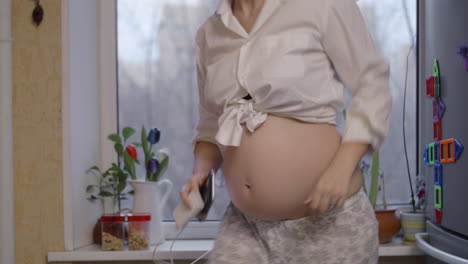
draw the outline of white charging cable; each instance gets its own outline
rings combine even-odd
[[[185,226],[182,230],[178,231],[178,232],[175,238],[172,242],[170,248],[170,264],[174,264],[173,253],[173,247],[176,241],[184,230],[185,230]],[[162,261],[157,261],[155,257],[156,251],[159,245],[156,245],[153,251],[152,258],[153,263],[156,264],[165,264],[168,262]],[[209,250],[192,262],[189,264],[194,264],[211,252],[211,250]]]

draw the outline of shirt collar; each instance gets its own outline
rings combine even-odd
[[[232,13],[232,0],[219,0],[219,2],[215,13],[218,15],[222,15],[228,13]],[[277,2],[282,3],[288,0],[276,0]],[[263,4],[267,5],[269,3],[266,3],[272,0],[265,0],[265,3]]]
[[[224,13],[232,12],[232,10],[231,6],[232,0],[220,0],[218,6],[216,10],[216,14],[221,15],[226,14]]]
[[[217,8],[215,13],[220,16],[222,20],[226,27],[230,28],[235,32],[244,37],[248,37],[248,35],[238,23],[239,22],[233,22],[231,17],[233,17],[232,10],[232,0],[218,0],[220,1]],[[255,33],[272,14],[277,8],[287,0],[265,0],[262,10],[257,18],[257,21],[252,30],[251,34]]]

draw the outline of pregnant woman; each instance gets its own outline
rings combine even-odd
[[[189,207],[188,192],[197,191],[211,169],[223,168],[231,203],[225,213],[213,251],[210,255],[210,263],[223,264],[280,264],[327,263],[346,264],[377,263],[378,253],[377,224],[370,204],[361,188],[362,178],[357,166],[363,155],[378,148],[387,133],[391,99],[388,86],[389,66],[374,46],[355,0],[220,0],[217,10],[201,27],[196,35],[200,117],[193,143],[195,163],[193,175],[181,191],[181,198]],[[353,98],[351,106],[347,110],[346,124],[342,136],[336,129],[336,115],[343,107],[343,88],[349,89]]]

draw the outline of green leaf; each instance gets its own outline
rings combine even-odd
[[[101,176],[102,174],[102,173],[100,169],[98,168],[100,167],[94,166],[90,168],[86,171],[87,174],[93,171],[95,171],[99,173]]]
[[[122,144],[120,143],[115,143],[114,146],[114,148],[116,152],[119,156],[123,155],[124,149]]]
[[[99,186],[95,185],[88,185],[86,189],[86,191],[87,193],[92,192],[94,188],[99,188]]]
[[[146,130],[144,126],[142,126],[141,135],[141,142],[145,155],[147,154],[149,149],[148,150],[148,146],[147,135]]]
[[[128,174],[122,171],[117,174],[118,184],[118,192],[121,192],[126,186],[128,175]],[[123,189],[120,189],[121,188]]]
[[[114,195],[110,192],[106,191],[102,191],[98,194],[101,196],[106,197],[110,197]]]
[[[138,142],[137,142],[130,143],[136,147],[142,147],[142,144]]]
[[[124,152],[124,164],[125,168],[130,175],[133,180],[137,180],[136,179],[135,165],[134,162],[131,157],[127,152]]]
[[[371,176],[371,182],[369,198],[374,209],[376,205],[378,187],[379,175],[379,152],[375,150],[372,161]]]
[[[108,139],[114,142],[118,143],[122,143],[121,138],[118,134],[112,133],[114,134],[110,134],[108,137]]]
[[[135,132],[135,130],[131,127],[124,127],[122,131],[122,134],[124,138],[124,142],[125,141],[132,136]]]
[[[96,196],[92,195],[88,197],[87,200],[92,201],[94,201],[98,199]]]
[[[113,172],[117,171],[120,171],[121,169],[116,163],[112,163],[111,169],[110,167],[109,170],[111,171],[115,171]]]
[[[133,195],[136,193],[134,192],[136,191],[132,190],[128,192],[128,194]]]
[[[126,185],[126,181],[119,181],[118,185],[117,186],[117,192],[121,192],[125,189]]]

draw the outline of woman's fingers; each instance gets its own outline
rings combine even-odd
[[[315,213],[323,213],[330,210],[342,208],[346,199],[346,197],[337,196],[333,196],[327,193],[318,194],[320,193],[318,191],[314,191],[312,195],[311,193],[304,203],[305,204]]]
[[[346,200],[346,198],[343,198],[339,199],[339,200],[336,204],[336,208],[341,208],[343,207]]]
[[[199,183],[197,179],[195,178],[191,178],[182,189],[180,192],[180,196],[184,204],[189,208],[191,208],[191,204],[189,198],[189,194],[193,191],[198,191],[199,189]]]
[[[309,207],[313,210],[311,211],[315,212],[315,213],[319,211],[319,209],[321,201],[321,195],[317,192],[315,192],[312,196],[311,200],[310,198]]]
[[[320,200],[320,202],[318,210],[321,213],[325,212],[330,208],[330,204],[331,200],[329,195],[325,194],[323,194]]]
[[[184,205],[188,207],[189,208],[191,208],[190,201],[189,203],[188,195],[190,192],[190,190],[187,183],[182,189],[180,192],[180,196]]]

